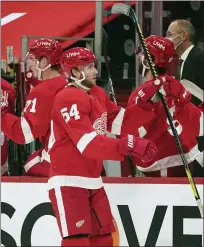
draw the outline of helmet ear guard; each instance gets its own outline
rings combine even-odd
[[[141,73],[142,77],[145,78],[146,70],[150,70],[150,67],[146,65],[145,66],[144,59],[145,61],[145,56],[144,55],[140,55],[143,56],[141,58],[141,62],[143,67]]]

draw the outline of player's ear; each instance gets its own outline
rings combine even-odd
[[[73,76],[78,79],[80,79],[81,75],[81,74],[78,68],[73,68],[72,71]]]
[[[48,59],[46,57],[42,57],[40,60],[40,68],[46,68],[49,64]]]
[[[183,32],[182,39],[185,41],[188,37],[189,39],[189,36],[187,32]]]

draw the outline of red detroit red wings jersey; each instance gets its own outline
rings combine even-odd
[[[65,76],[57,77],[43,81],[33,89],[27,97],[25,106],[24,111],[24,115],[20,118],[8,113],[3,116],[2,121],[2,129],[6,136],[7,136],[11,139],[17,143],[22,144],[30,143],[35,139],[39,137],[45,137],[50,127],[51,111],[52,111],[53,101],[56,94],[68,84],[66,83]]]
[[[155,103],[155,108],[153,112],[149,112],[142,109],[140,109],[140,121],[137,121],[137,115],[132,115],[132,119],[128,120],[124,126],[123,124],[122,134],[130,133],[138,136],[143,137],[152,141],[157,145],[158,149],[157,161],[150,165],[149,167],[145,168],[140,167],[140,162],[134,158],[136,164],[138,164],[138,168],[144,172],[160,170],[175,166],[183,165],[181,158],[179,154],[173,134],[165,113],[164,108],[161,102]],[[194,160],[200,155],[200,151],[198,149],[197,141],[195,137],[201,135],[203,132],[203,114],[200,109],[199,109],[191,103],[186,104],[180,107],[176,106],[171,98],[167,98],[167,102],[169,106],[172,117],[173,115],[174,124],[176,128],[182,144],[183,149],[186,154],[187,161],[190,163]],[[131,94],[128,104],[128,106],[136,104],[136,98],[139,90],[148,84],[145,83],[141,86]]]
[[[1,79],[1,102],[2,106],[8,106],[8,108],[9,112],[13,113],[15,109],[15,104],[16,94],[15,90],[8,82],[3,79]],[[8,139],[5,135],[5,133],[1,132],[1,171],[1,175],[7,175],[8,165]]]
[[[15,108],[15,104],[16,94],[15,90],[12,85],[11,85],[6,81],[3,79],[1,79],[1,100],[2,106],[7,105],[9,109],[9,112],[14,112]]]
[[[106,130],[111,131],[114,129],[120,128],[125,110],[118,107],[112,102],[108,98],[104,90],[95,85],[88,93],[78,88],[69,86],[63,90],[56,96],[53,107],[51,127],[51,134],[49,144],[51,163],[51,169],[49,183],[50,190],[60,184],[60,186],[71,186],[95,189],[102,187],[102,182],[100,176],[103,160],[123,160],[123,156],[118,153],[118,140],[105,136]]]

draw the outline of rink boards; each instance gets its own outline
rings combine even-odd
[[[180,178],[176,179],[167,179],[163,178],[159,179],[151,178],[104,178],[105,188],[110,201],[112,212],[118,227],[118,233],[114,233],[114,243],[120,242],[120,246],[203,246],[203,221],[200,217],[198,208],[187,179]],[[47,193],[46,179],[39,179],[20,177],[11,177],[9,178],[2,178],[1,191],[1,243],[5,246],[60,246],[60,236]],[[195,179],[200,195],[203,202],[203,179]]]

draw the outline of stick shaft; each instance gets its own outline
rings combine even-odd
[[[106,68],[108,73],[108,77],[110,90],[110,94],[112,98],[114,103],[117,105],[117,101],[116,99],[115,92],[112,81],[109,67],[108,58],[108,51],[107,53],[108,47],[108,36],[105,30],[103,28],[103,32],[104,48],[104,57]],[[134,170],[134,166],[130,157],[128,155],[128,160],[130,168],[130,170],[132,177],[135,177]]]
[[[113,84],[110,73],[108,58],[108,51],[107,53],[108,45],[108,36],[104,28],[103,27],[103,32],[104,48],[104,58],[106,67],[108,74],[108,78],[110,90],[110,94],[114,102],[114,103],[118,104],[117,103],[115,92],[113,85]]]

